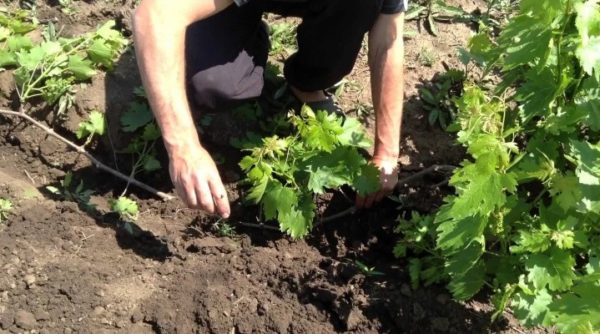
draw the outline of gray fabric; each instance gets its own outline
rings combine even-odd
[[[263,67],[256,66],[252,57],[244,49],[236,59],[231,62],[222,65],[218,65],[196,73],[191,79],[195,94],[194,93],[195,102],[199,105],[214,109],[229,101],[242,100],[260,96],[264,85],[263,78],[264,71]]]

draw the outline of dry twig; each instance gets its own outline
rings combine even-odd
[[[15,116],[23,119],[31,123],[45,132],[59,140],[71,148],[91,161],[96,167],[117,177],[127,182],[135,185],[159,197],[164,200],[171,200],[175,198],[174,196],[167,194],[122,173],[106,165],[87,152],[85,148],[74,143],[57,133],[51,128],[36,120],[22,111],[16,111],[0,109],[0,114]]]

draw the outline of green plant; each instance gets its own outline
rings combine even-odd
[[[49,25],[43,35],[46,39],[39,44],[35,45],[30,38],[17,31],[27,31],[33,27],[29,24],[16,30],[14,21],[8,21],[0,19],[1,26],[14,32],[8,37],[6,43],[9,47],[0,54],[0,66],[5,67],[17,67],[14,72],[18,95],[22,104],[35,97],[41,97],[50,105],[59,104],[59,113],[67,109],[73,103],[73,83],[88,80],[95,75],[98,68],[111,69],[117,57],[128,43],[127,39],[122,36],[120,32],[114,30],[115,22],[110,21],[101,26],[94,32],[71,38],[58,38],[55,33],[47,31],[54,26]]]
[[[293,53],[296,48],[296,33],[297,25],[286,21],[278,23],[272,24],[269,25],[269,31],[271,44],[271,48],[270,52],[272,55],[276,55],[284,53],[289,54]]]
[[[81,122],[77,131],[76,130],[76,135],[78,139],[86,138],[84,146],[90,143],[94,136],[94,135],[103,136],[107,129],[107,122],[104,114],[98,111],[92,111],[89,115],[88,120]]]
[[[120,120],[121,124],[121,131],[135,135],[123,153],[133,154],[134,158],[131,175],[134,176],[141,171],[150,172],[155,171],[161,168],[161,164],[156,157],[156,142],[161,136],[160,130],[154,119],[154,117],[147,102],[145,92],[140,88],[135,90],[138,100],[131,103],[129,110],[122,115]]]
[[[60,188],[52,186],[46,186],[46,189],[50,192],[61,197],[65,200],[69,201],[73,201],[77,203],[82,207],[87,210],[91,210],[96,207],[90,203],[90,199],[94,191],[89,189],[85,189],[85,186],[82,180],[78,183],[76,187],[73,187],[74,182],[72,173],[68,172],[63,180],[60,184]]]
[[[234,237],[236,234],[235,228],[225,220],[219,219],[218,221],[214,223],[213,227],[213,231],[220,237]]]
[[[334,189],[348,184],[360,194],[364,195],[377,190],[379,173],[357,150],[371,145],[359,122],[353,118],[343,118],[320,111],[314,112],[305,106],[299,115],[291,115],[288,120],[293,126],[292,134],[286,137],[273,136],[264,138],[255,146],[247,145],[248,155],[243,158],[239,165],[246,174],[246,181],[252,186],[246,197],[247,202],[261,205],[265,220],[278,219],[281,230],[286,232],[294,238],[304,237],[311,230],[316,208],[313,199],[314,195],[322,194],[328,189]]]
[[[126,222],[134,222],[138,219],[139,215],[139,209],[138,205],[135,201],[124,196],[121,196],[116,199],[112,199],[109,201],[110,207],[112,212],[118,214],[121,219]]]
[[[496,40],[484,31],[470,42],[470,58],[484,67],[484,73],[498,71],[502,81],[488,90],[476,84],[467,85],[461,98],[457,99],[458,115],[450,130],[457,131],[458,142],[466,148],[468,155],[450,181],[456,193],[445,198],[443,206],[433,217],[435,240],[426,247],[440,254],[444,265],[437,279],[449,279],[449,289],[455,298],[461,300],[471,298],[485,286],[493,290],[497,318],[507,306],[526,325],[556,326],[562,333],[592,333],[600,330],[600,228],[600,11],[600,4],[591,0],[542,0],[521,2],[518,15],[512,18]]]
[[[434,52],[430,49],[426,47],[422,47],[419,51],[418,56],[417,54],[417,59],[421,65],[429,67],[432,67],[435,62],[437,61],[437,57]]]
[[[423,103],[423,107],[428,113],[428,120],[430,125],[439,124],[444,130],[456,118],[456,107],[453,98],[462,94],[462,86],[465,79],[464,71],[450,70],[445,73],[434,80],[432,87],[421,87],[419,90],[419,96]]]
[[[362,273],[366,276],[381,276],[386,275],[383,273],[375,270],[375,267],[370,267],[358,260],[353,261],[355,264]]]
[[[419,3],[413,3],[405,15],[405,20],[408,21],[418,19],[426,20],[427,27],[432,35],[437,36],[437,30],[435,22],[452,22],[456,21],[461,22],[468,22],[473,20],[473,16],[459,7],[453,6],[446,4],[444,0],[426,0]]]
[[[0,198],[0,223],[1,223],[7,219],[8,215],[12,210],[13,206],[12,202],[8,199],[2,198]]]
[[[73,6],[73,1],[75,0],[58,0],[58,4],[60,5],[61,9],[62,12],[68,15],[70,15],[75,13],[75,9]]]

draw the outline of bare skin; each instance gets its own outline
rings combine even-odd
[[[170,162],[169,169],[171,178],[178,194],[189,207],[203,210],[210,213],[217,213],[226,219],[230,214],[230,207],[226,192],[215,164],[209,153],[201,145],[192,117],[186,94],[185,81],[185,67],[184,44],[186,27],[193,22],[204,19],[231,5],[232,0],[213,0],[209,1],[191,0],[144,0],[139,6],[134,17],[134,38],[138,64],[150,104],[161,130]]]
[[[178,194],[186,205],[227,218],[231,214],[227,193],[215,164],[209,153],[203,148],[196,131],[187,99],[185,86],[184,47],[186,26],[217,13],[232,4],[232,0],[143,0],[134,15],[134,36],[138,65],[150,104],[161,130],[170,162],[169,169],[171,178]],[[391,15],[381,15],[370,33],[370,52],[369,56],[372,72],[372,89],[377,118],[377,128],[374,163],[381,168],[382,191],[365,198],[358,198],[356,205],[367,208],[393,190],[389,185],[397,179],[396,167],[399,149],[400,123],[402,108],[402,14]],[[321,92],[303,92],[296,90],[296,95],[305,102],[322,100]]]
[[[371,70],[371,86],[373,102],[376,113],[376,124],[375,145],[373,163],[380,168],[380,181],[381,189],[376,193],[370,195],[365,198],[357,197],[355,205],[359,208],[364,207],[368,208],[388,195],[392,193],[398,181],[398,164],[400,135],[403,106],[403,97],[404,77],[403,73],[404,57],[403,31],[404,19],[404,13],[388,15],[381,14],[369,33],[369,66]]]

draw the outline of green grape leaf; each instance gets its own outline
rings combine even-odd
[[[31,39],[29,37],[21,35],[12,35],[6,40],[6,44],[8,48],[9,51],[14,51],[12,52],[23,50],[28,50],[32,48],[33,47],[33,43]]]
[[[584,80],[584,81],[578,94],[575,101],[575,111],[572,112],[587,118],[585,121],[590,128],[595,131],[600,131],[600,82],[596,79],[591,77]]]
[[[80,139],[93,135],[98,135],[102,136],[106,132],[107,126],[107,122],[104,114],[98,111],[92,111],[89,116],[88,120],[80,123],[78,129],[76,133],[77,138]]]
[[[422,263],[420,259],[418,258],[411,258],[409,261],[408,270],[411,283],[411,287],[414,289],[418,289],[421,278]]]
[[[439,224],[437,228],[438,235],[437,238],[437,247],[447,252],[456,252],[468,245],[473,239],[478,238],[483,235],[484,230],[487,224],[487,219],[480,215],[468,216],[463,218],[455,219],[450,216],[449,206],[447,203],[438,213],[436,219],[436,224]]]
[[[471,241],[462,249],[448,256],[446,261],[445,272],[452,277],[464,275],[466,273],[478,263],[484,251],[484,237],[479,237]]]
[[[542,253],[549,249],[551,245],[550,239],[548,238],[548,234],[536,229],[530,230],[519,230],[518,235],[514,240],[515,244],[509,248],[512,253]]]
[[[11,66],[17,65],[17,60],[16,55],[12,52],[7,51],[9,50],[0,50],[0,68],[5,68]]]
[[[113,49],[109,46],[107,42],[103,40],[94,40],[90,46],[87,50],[87,53],[90,59],[95,63],[103,65],[107,68],[111,69],[113,65],[113,61],[114,55]]]
[[[298,197],[292,188],[283,186],[279,181],[273,180],[269,180],[264,194],[262,200],[265,219],[269,220],[278,218],[282,216],[291,217],[288,219],[299,219],[296,215],[292,215],[294,208],[298,201]]]
[[[152,121],[144,126],[143,132],[140,138],[144,141],[147,142],[151,142],[156,140],[160,138],[161,137],[161,133],[159,128],[156,122]]]
[[[600,7],[596,1],[590,0],[581,3],[575,5],[577,16],[575,23],[580,35],[580,43],[575,53],[579,59],[584,70],[590,75],[595,74],[596,79],[600,81],[600,14]]]
[[[536,291],[536,295],[531,295],[524,293],[521,291],[516,293],[513,298],[512,305],[515,316],[527,326],[535,326],[545,324],[547,324],[549,320],[548,306],[552,303],[553,299],[546,289],[541,289]]]
[[[150,172],[154,171],[159,170],[161,169],[161,165],[159,161],[152,155],[146,154],[143,159],[143,168],[145,172]]]
[[[466,300],[473,297],[483,286],[485,282],[485,263],[481,260],[480,260],[466,272],[460,275],[456,275],[452,277],[448,287],[453,296],[458,300]]]
[[[339,136],[343,133],[343,129],[341,125],[341,120],[335,114],[328,114],[324,111],[317,111],[314,118],[309,118],[308,124],[299,130],[308,147],[329,152],[333,151],[334,147],[339,144]]]
[[[541,73],[537,73],[537,70],[532,69],[525,76],[526,80],[521,86],[517,88],[516,100],[521,103],[522,117],[526,123],[527,122],[534,117],[545,114],[548,112],[550,105],[557,95],[559,87],[556,84],[556,80],[552,72],[549,68],[545,68]]]
[[[343,185],[347,183],[347,176],[343,175],[336,175],[336,171],[326,166],[320,166],[315,169],[311,171],[308,182],[307,186],[309,190],[317,194],[323,194],[327,188],[336,188]]]
[[[360,174],[353,179],[352,185],[353,189],[357,192],[359,196],[365,196],[377,192],[380,188],[380,173],[379,169],[375,166],[371,164],[366,164],[362,166]]]
[[[597,282],[592,282],[588,283],[580,284],[574,286],[569,293],[563,294],[549,306],[549,312],[561,333],[572,334],[583,334],[587,333],[594,334],[600,326],[600,305],[598,302],[600,299],[600,287]]]
[[[365,148],[371,147],[372,141],[368,137],[361,124],[357,119],[348,117],[345,120],[342,126],[342,133],[338,136],[339,144],[346,146],[351,146]]]
[[[245,199],[249,202],[253,204],[257,204],[261,201],[266,190],[269,182],[269,178],[265,176],[261,177],[258,182],[254,183],[254,184],[246,196]]]
[[[151,122],[154,118],[154,117],[150,109],[146,104],[137,102],[133,102],[130,106],[129,110],[122,115],[120,120],[121,122],[123,132],[133,132]]]
[[[28,50],[23,50],[16,53],[17,62],[24,70],[29,71],[35,71],[39,67],[46,57],[47,55],[43,48],[39,45]]]
[[[68,58],[67,70],[73,74],[77,80],[88,80],[93,77],[97,72],[93,67],[91,61],[87,60],[82,57],[78,55],[73,55]]]
[[[542,61],[546,56],[552,35],[552,28],[533,17],[526,15],[520,15],[513,18],[501,33],[498,42],[503,47],[506,54],[504,61],[504,69],[508,70],[537,61]]]
[[[303,196],[298,204],[298,208],[295,208],[288,212],[281,214],[278,219],[280,222],[280,227],[283,232],[285,232],[293,238],[296,239],[302,238],[306,236],[312,227],[312,224],[315,214],[316,207],[312,201],[311,196]]]
[[[575,274],[573,270],[575,261],[571,254],[567,251],[552,247],[550,251],[545,253],[531,254],[525,262],[525,266],[528,272],[527,278],[534,286],[538,290],[543,289],[547,286],[552,291],[565,291],[571,287],[575,278]]]

